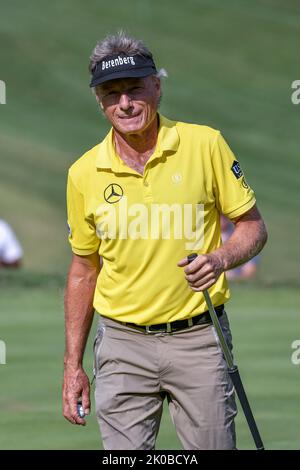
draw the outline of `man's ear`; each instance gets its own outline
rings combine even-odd
[[[95,95],[97,102],[102,110],[104,109],[103,105],[100,98],[97,94],[97,92]]]
[[[161,79],[159,77],[153,76],[153,77],[155,84],[156,88],[160,93],[161,91]]]

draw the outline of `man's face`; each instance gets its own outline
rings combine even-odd
[[[112,80],[96,87],[96,92],[97,100],[103,110],[106,117],[111,123],[116,130],[123,134],[141,133],[152,123],[156,116],[157,109],[160,95],[160,81],[155,75],[143,78],[129,78]]]

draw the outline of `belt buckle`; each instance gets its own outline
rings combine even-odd
[[[151,330],[151,326],[153,325],[146,325],[145,329],[147,334],[164,333],[170,333],[172,332],[171,323],[167,323],[167,328],[164,327],[164,328],[156,330]]]
[[[153,334],[158,333],[163,331],[164,330],[158,331],[160,330],[151,330],[151,326],[153,325],[146,325],[145,330],[146,328],[146,333],[149,334]]]

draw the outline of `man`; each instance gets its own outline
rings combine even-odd
[[[82,367],[83,356],[95,309],[101,316],[94,348],[96,386],[95,395],[97,416],[105,449],[153,449],[159,428],[163,402],[167,398],[171,415],[184,449],[232,449],[236,447],[234,424],[236,412],[233,388],[227,373],[227,368],[214,332],[202,292],[208,288],[230,347],[231,343],[230,328],[223,304],[228,300],[229,294],[224,272],[246,261],[258,253],[266,242],[266,229],[256,206],[255,199],[232,152],[218,131],[207,127],[168,120],[158,113],[161,90],[160,77],[150,52],[142,43],[122,33],[105,38],[96,46],[91,57],[91,84],[98,103],[112,127],[106,138],[71,166],[68,181],[68,219],[73,257],[69,272],[65,296],[66,339],[63,408],[64,417],[74,424],[85,425],[85,420],[77,415],[76,405],[80,396],[87,415],[90,409],[90,388],[88,378]],[[229,240],[221,247],[220,226],[220,213],[226,214],[235,224],[235,230]],[[187,255],[195,251],[200,255],[188,266]],[[100,271],[99,256],[104,260]]]
[[[13,230],[7,222],[1,219],[0,220],[0,267],[7,268],[19,268],[22,263],[23,250]]]

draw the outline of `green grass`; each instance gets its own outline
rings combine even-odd
[[[49,276],[33,277],[13,274],[8,281],[15,279],[15,286],[9,287],[10,282],[0,284],[2,291],[0,300],[1,320],[1,339],[5,340],[7,347],[7,365],[0,365],[1,389],[0,400],[2,432],[0,438],[0,449],[96,449],[101,446],[99,432],[94,413],[88,419],[87,428],[75,427],[66,422],[61,415],[61,392],[63,345],[63,314],[62,307],[63,279]],[[292,288],[264,288],[254,285],[249,288],[242,286],[235,286],[228,311],[232,326],[235,349],[235,357],[256,418],[267,449],[300,449],[298,416],[296,411],[299,393],[299,366],[291,364],[292,342],[300,336],[296,329],[300,292]],[[157,449],[181,449],[166,406],[157,443]],[[241,410],[237,418],[238,448],[243,449],[253,449],[253,444]],[[92,334],[85,357],[85,366],[90,378],[92,375]],[[92,329],[95,333],[96,320]]]
[[[299,366],[293,366],[290,361],[292,340],[299,339],[298,314],[300,205],[299,188],[300,159],[299,107],[291,104],[291,82],[299,78],[298,55],[300,5],[295,0],[262,0],[185,0],[117,0],[110,2],[95,0],[54,0],[50,2],[35,0],[11,0],[0,6],[0,80],[6,81],[7,105],[0,105],[0,217],[8,220],[16,230],[25,250],[24,273],[0,273],[0,336],[8,345],[8,364],[0,367],[0,390],[1,424],[0,448],[51,448],[70,449],[98,448],[99,436],[95,420],[92,416],[86,429],[71,427],[60,416],[60,397],[63,345],[62,289],[70,256],[66,229],[65,186],[67,169],[82,153],[102,139],[109,128],[98,110],[88,86],[87,63],[92,48],[101,37],[122,27],[145,40],[154,53],[158,67],[165,67],[168,71],[161,111],[170,118],[206,124],[221,130],[240,160],[248,181],[254,189],[269,230],[269,241],[263,255],[257,284],[235,287],[230,312],[235,340],[236,359],[268,448],[299,448],[297,415],[299,390]],[[174,448],[178,446],[174,431],[165,412],[158,443],[159,447]],[[252,443],[241,412],[237,420],[240,448],[252,448]],[[91,343],[85,364],[91,369]]]

